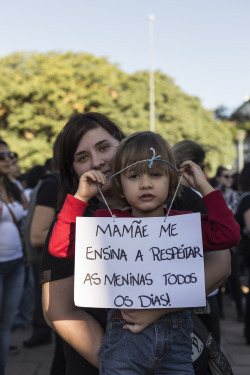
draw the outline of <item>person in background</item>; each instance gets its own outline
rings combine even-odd
[[[37,165],[32,168],[26,173],[26,185],[24,189],[24,193],[28,200],[29,202],[30,198],[30,195],[32,191],[36,186],[41,178],[44,176],[45,172],[46,171],[44,166],[42,165]]]
[[[59,182],[59,177],[57,171],[59,139],[59,136],[54,143],[54,171],[50,173],[44,174],[42,183],[37,193],[34,213],[32,219],[30,230],[30,240],[32,247],[41,249],[40,250],[35,257],[31,259],[34,280],[35,302],[32,324],[33,331],[31,337],[23,342],[23,345],[27,348],[31,348],[52,343],[52,333],[51,329],[47,324],[44,319],[42,308],[42,300],[41,289],[39,285],[39,270],[42,253],[42,249],[50,226],[56,214],[57,193]],[[43,172],[46,171],[44,167]]]
[[[250,286],[250,162],[247,162],[244,167],[240,174],[239,182],[242,193],[237,211],[235,216],[241,228],[241,235],[242,237],[239,246],[239,250],[242,245],[242,255],[248,270],[248,286]],[[244,321],[244,333],[246,340],[247,345],[250,345],[250,292],[248,291],[246,298],[246,303]]]
[[[106,321],[106,311],[101,309],[87,309],[86,311],[75,306],[73,297],[74,279],[74,259],[61,259],[53,257],[48,250],[50,237],[57,219],[56,219],[51,227],[45,243],[41,265],[41,282],[43,293],[43,305],[45,318],[48,323],[65,341],[64,346],[66,361],[66,374],[82,375],[84,372],[89,375],[95,375],[99,373],[92,361],[96,356],[94,345],[97,351],[101,345]],[[73,195],[77,190],[80,176],[85,172],[92,169],[99,170],[107,175],[111,174],[112,159],[119,143],[124,138],[124,134],[114,122],[104,115],[99,113],[86,113],[72,117],[61,131],[62,136],[59,153],[59,166],[60,180],[58,209],[60,210],[68,193]],[[221,251],[215,253],[205,261],[205,270],[206,288],[209,293],[223,282],[230,272],[230,257],[227,252]],[[130,323],[152,322],[152,317],[148,318],[147,311],[142,314],[135,311],[130,311],[124,314],[124,319]],[[95,210],[102,207],[106,208],[101,196],[97,195],[91,202],[89,210],[85,211],[85,216],[92,216]],[[118,208],[117,204],[114,200],[110,184],[106,185],[105,190],[108,195],[107,200],[111,207]],[[97,320],[100,324],[99,329],[95,328]]]
[[[34,256],[32,256],[30,261],[32,265],[34,279],[35,303],[32,324],[33,331],[31,337],[22,344],[27,348],[32,348],[42,345],[49,344],[52,340],[52,331],[44,319],[42,307],[42,295],[41,288],[39,284],[39,272],[40,262],[42,255],[42,249],[50,226],[56,214],[56,207],[58,195],[59,178],[58,171],[58,153],[60,141],[60,134],[56,139],[53,148],[52,170],[50,172],[46,167],[42,168],[44,173],[41,179],[42,180],[37,192],[35,206],[30,228],[30,241]],[[55,347],[54,354],[50,371],[50,375],[63,375],[65,372],[65,360],[63,351],[62,340],[58,335],[55,335]],[[37,175],[38,169],[32,171]]]
[[[240,197],[241,192],[239,180],[240,176],[240,173],[238,172],[234,172],[233,175],[233,181],[231,187],[233,190],[237,192]]]
[[[240,282],[240,260],[238,252],[236,246],[230,249],[232,261],[231,263],[232,265],[231,272],[230,276],[226,285],[236,306],[237,316],[238,321],[243,321],[243,315],[242,294]],[[232,171],[220,165],[217,169],[215,177],[215,189],[220,189],[226,202],[228,206],[233,212],[235,215],[238,205],[240,196],[238,191],[232,189],[232,187],[234,180]],[[220,289],[218,296],[219,306],[220,310],[220,314],[222,318],[224,317],[223,300],[223,295]]]
[[[239,199],[239,195],[236,191],[232,189],[232,185],[234,181],[233,176],[233,172],[221,166],[220,165],[217,169],[215,177],[215,189],[220,189],[226,202],[228,206],[233,212],[235,214],[238,205]]]
[[[205,166],[205,161],[206,153],[204,147],[197,143],[191,140],[184,140],[177,143],[173,146],[173,150],[177,161],[177,167],[179,167],[183,162],[187,160],[191,160],[197,164],[203,171]],[[219,345],[220,341],[220,314],[218,302],[216,295],[219,293],[219,287],[214,291],[208,295],[207,300],[209,304],[209,308],[204,313],[200,313],[198,316],[212,334],[214,338]],[[199,199],[200,193],[192,188],[184,178],[183,180],[182,191],[179,198],[178,196],[173,204],[173,208],[178,208],[178,204],[184,200],[189,206],[185,208],[188,211],[207,213],[206,207],[204,205],[201,199]],[[190,190],[197,196],[193,197]],[[204,255],[208,258],[209,253]],[[225,250],[228,252],[230,250]]]
[[[34,278],[33,274],[32,265],[27,261],[26,256],[25,250],[24,248],[25,272],[25,280],[24,287],[21,300],[12,326],[12,331],[15,331],[17,329],[25,329],[28,325],[30,321],[30,312],[34,302]],[[36,186],[39,180],[43,176],[45,172],[45,168],[41,165],[37,165],[29,170],[26,175],[26,187],[23,191],[28,201],[30,200],[30,194],[35,186]]]
[[[6,142],[0,139],[0,375],[4,374],[7,359],[10,347],[11,329],[17,308],[21,299],[24,282],[24,269],[23,252],[20,231],[20,223],[24,216],[25,197],[16,184],[9,180],[8,176],[10,172],[10,166],[12,161],[13,155]]]
[[[23,187],[21,183],[18,178],[19,178],[21,174],[21,170],[19,165],[18,162],[18,154],[14,152],[13,151],[13,156],[11,162],[10,168],[10,172],[8,176],[11,181],[16,183],[20,190],[22,191],[23,189]]]
[[[48,160],[47,158],[44,165],[45,169],[45,173],[49,173],[52,172],[53,168],[53,160],[52,158],[48,158]]]

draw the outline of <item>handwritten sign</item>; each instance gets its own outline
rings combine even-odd
[[[205,305],[205,290],[203,252],[200,213],[190,214],[168,217],[165,223],[163,217],[151,218],[116,218],[114,222],[113,218],[91,218],[79,217],[76,221],[75,281],[74,292],[75,304],[82,307],[115,308],[137,308],[197,307]]]

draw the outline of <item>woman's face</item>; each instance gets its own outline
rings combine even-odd
[[[116,149],[119,144],[119,141],[112,137],[106,130],[101,127],[99,127],[90,130],[84,134],[79,143],[76,151],[74,157],[73,168],[79,179],[82,175],[82,174],[92,169],[101,171],[106,177],[110,177],[112,173],[111,168],[111,161],[115,153]],[[101,191],[107,191],[110,186],[109,181]]]
[[[217,181],[219,186],[225,185],[228,189],[229,188],[232,186],[233,182],[233,175],[231,171],[227,170],[223,170],[221,176],[217,177]]]
[[[11,158],[10,160],[9,153],[9,149],[6,145],[0,144],[0,175],[5,175],[9,174],[10,170]]]
[[[10,167],[10,176],[15,179],[19,177],[21,173],[20,167],[18,163],[18,159],[15,157],[11,160]]]

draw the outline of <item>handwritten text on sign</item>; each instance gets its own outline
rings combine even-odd
[[[116,218],[114,222],[113,218],[89,218],[79,217],[76,221],[75,283],[74,299],[76,305],[85,307],[126,308],[155,308],[205,306],[205,291],[203,254],[200,213],[168,217],[165,223],[163,218]]]

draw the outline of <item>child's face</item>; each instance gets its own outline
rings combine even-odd
[[[164,171],[152,172],[149,168],[149,173],[141,173],[135,172],[131,170],[127,173],[123,173],[121,176],[121,183],[123,191],[122,197],[125,197],[132,209],[132,215],[136,217],[154,217],[165,216],[163,206],[166,200],[168,194],[169,188],[169,178]]]

